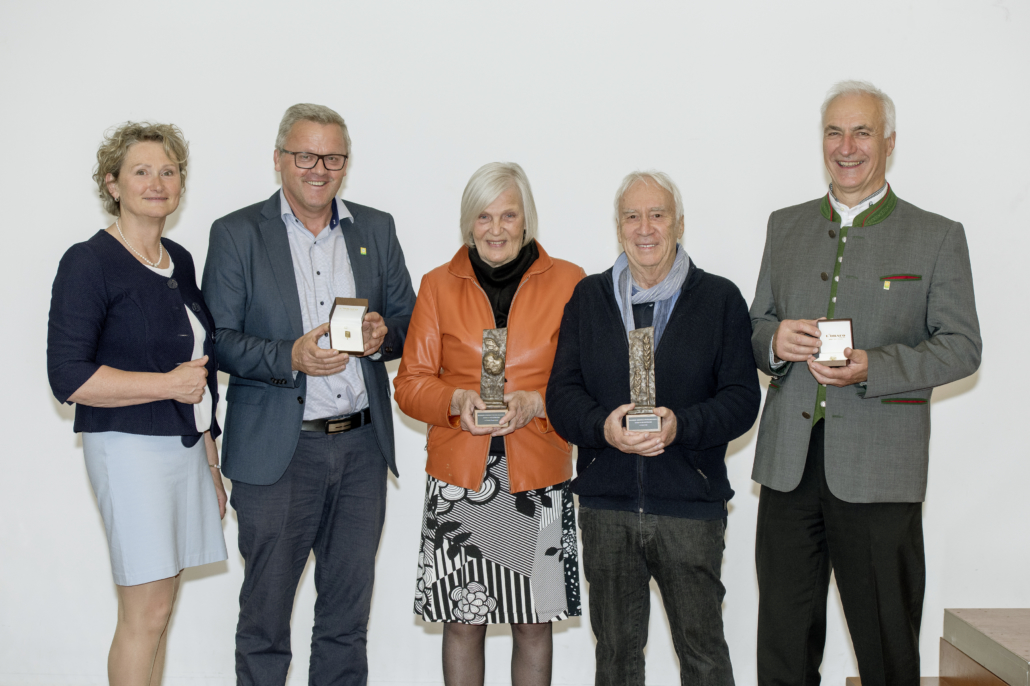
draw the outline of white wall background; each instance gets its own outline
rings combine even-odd
[[[0,129],[3,133],[0,198],[5,224],[0,315],[5,388],[0,415],[0,685],[102,684],[117,610],[104,533],[72,426],[72,410],[54,402],[45,376],[45,338],[50,286],[62,252],[107,224],[90,177],[101,132],[121,120],[146,118],[179,124],[191,142],[189,190],[165,233],[191,250],[202,267],[211,220],[269,196],[278,186],[271,159],[276,126],[285,107],[302,100],[328,104],[346,116],[355,146],[343,197],[393,212],[414,282],[457,250],[459,196],[471,172],[489,160],[518,160],[532,179],[546,249],[596,273],[616,258],[611,198],[623,174],[638,168],[661,168],[677,179],[687,202],[685,245],[700,267],[733,279],[751,301],[769,212],[824,194],[818,108],[826,88],[841,78],[868,78],[892,95],[898,107],[898,140],[888,177],[901,198],[966,224],[986,351],[980,373],[936,392],[929,491],[924,509],[928,574],[921,648],[924,674],[935,675],[943,608],[1030,606],[1026,426],[1030,402],[1016,379],[1025,362],[1027,327],[1022,273],[1028,251],[1030,2],[965,0],[732,2],[290,3],[255,0],[247,3],[5,2],[0,6]],[[410,613],[424,481],[423,425],[395,413],[401,480],[391,480],[369,636],[371,683],[440,684],[440,629],[417,621]],[[229,561],[187,571],[170,632],[166,684],[232,684],[234,627],[242,564],[235,546],[237,521],[231,512],[224,521]],[[755,429],[729,446],[728,467],[734,488],[724,567],[726,630],[738,684],[753,684],[757,595],[752,557],[758,488],[749,480],[755,440]],[[556,627],[555,684],[592,684],[593,640],[586,617]],[[838,684],[857,671],[838,600],[833,599],[823,672],[826,684]],[[309,566],[297,594],[291,684],[305,684],[314,590]],[[649,684],[678,684],[678,670],[663,613],[655,607],[647,656]],[[488,682],[507,683],[510,637],[501,627],[487,641]]]

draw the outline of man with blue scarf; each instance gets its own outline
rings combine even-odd
[[[679,243],[684,231],[683,203],[678,189],[666,174],[652,171],[627,175],[616,195],[617,237],[624,251],[610,270],[582,279],[565,309],[547,394],[548,417],[558,434],[580,447],[573,491],[579,495],[584,571],[588,582],[591,624],[597,638],[595,684],[644,684],[644,649],[647,639],[651,577],[659,584],[680,665],[683,684],[732,685],[732,670],[720,613],[725,590],[720,580],[728,501],[733,496],[724,461],[727,444],[750,429],[758,413],[760,398],[756,367],[750,352],[750,321],[745,301],[734,283],[697,268]],[[660,433],[627,432],[622,423],[630,404],[629,331],[654,326],[655,413],[662,419]]]

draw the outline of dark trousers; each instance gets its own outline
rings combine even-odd
[[[294,456],[285,474],[274,485],[262,486],[233,482],[231,502],[239,521],[239,550],[246,563],[236,638],[236,683],[248,686],[283,686],[291,659],[290,624],[295,593],[310,552],[315,552],[314,581],[317,595],[311,649],[309,684],[364,685],[367,681],[366,635],[374,577],[374,564],[385,515],[386,465],[370,425],[344,433],[332,435],[302,431]]]
[[[724,637],[721,608],[725,590],[720,578],[725,535],[725,520],[705,521],[630,512],[594,509],[580,506],[579,520],[582,531],[584,573],[589,585],[589,604],[591,625],[597,641],[595,686],[643,686],[645,682],[644,648],[647,642],[650,605],[649,580],[653,577],[659,585],[681,671],[681,683],[700,686],[733,686],[733,678],[728,648]]]
[[[856,655],[863,686],[917,686],[919,677],[919,632],[925,584],[925,567],[920,503],[849,503],[836,498],[827,487],[824,466],[824,420],[813,428],[804,474],[798,487],[789,493],[761,488],[756,541],[756,563],[760,594],[757,657],[759,686],[818,685],[826,631],[826,608],[831,567],[835,577]]]

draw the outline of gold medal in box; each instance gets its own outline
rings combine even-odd
[[[343,352],[361,354],[365,351],[362,331],[363,318],[368,309],[368,299],[336,297],[330,313],[329,326],[330,347]]]
[[[829,319],[816,322],[821,334],[821,347],[815,361],[826,366],[833,367],[845,366],[849,361],[844,354],[845,348],[853,348],[853,335],[852,318]]]

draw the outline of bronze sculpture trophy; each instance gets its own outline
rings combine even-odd
[[[631,400],[636,406],[625,415],[625,427],[628,431],[647,432],[661,432],[661,418],[655,414],[654,339],[654,327],[644,327],[628,332]]]
[[[486,410],[473,410],[474,422],[477,427],[498,426],[502,417],[507,413],[507,407],[503,399],[504,391],[504,379],[506,348],[506,328],[483,330],[481,387],[480,396],[488,408]]]

